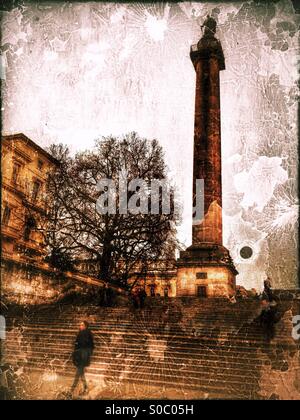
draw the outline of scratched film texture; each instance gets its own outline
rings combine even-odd
[[[276,287],[293,288],[297,283],[297,216],[298,212],[297,181],[297,101],[299,96],[297,71],[299,24],[299,17],[289,0],[273,2],[226,2],[200,3],[194,2],[168,3],[103,3],[25,2],[18,7],[2,13],[2,116],[4,134],[22,132],[44,147],[53,142],[63,142],[71,146],[73,152],[93,146],[94,139],[107,134],[119,135],[133,130],[148,138],[157,138],[163,146],[172,178],[176,184],[184,204],[183,222],[179,229],[179,239],[188,246],[191,241],[192,147],[193,136],[195,73],[189,57],[189,46],[197,42],[201,34],[200,26],[208,12],[218,20],[217,36],[221,40],[225,56],[226,70],[221,73],[221,94],[224,226],[224,244],[229,248],[239,273],[238,284],[259,289],[266,275],[270,275]],[[240,249],[247,245],[253,249],[252,257],[244,260],[240,255]]]

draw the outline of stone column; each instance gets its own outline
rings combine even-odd
[[[193,207],[196,203],[196,180],[204,179],[204,215],[203,220],[197,221],[193,220],[193,234],[192,245],[185,250],[180,252],[180,257],[177,261],[177,296],[186,296],[205,295],[209,297],[232,296],[235,292],[235,277],[238,273],[235,268],[229,252],[222,244],[222,194],[221,171],[221,137],[220,114],[220,71],[225,69],[225,61],[220,41],[215,37],[216,21],[212,18],[208,17],[203,24],[204,34],[197,44],[191,47],[190,56],[196,72],[195,117],[194,128],[193,184]]]
[[[220,111],[219,62],[216,56],[212,55],[208,57],[201,57],[195,62],[196,80],[195,119],[194,144],[194,163],[193,186],[193,205],[195,205],[196,183],[196,179],[204,179],[204,219],[201,223],[193,224],[193,246],[202,243],[212,243],[222,245],[222,210],[221,159],[221,144]]]

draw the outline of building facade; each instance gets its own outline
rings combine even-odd
[[[49,172],[55,168],[58,163],[51,155],[22,133],[2,136],[2,162],[1,166],[2,174],[1,227],[1,277],[2,293],[8,300],[22,302],[39,302],[54,295],[56,292],[53,287],[53,280],[52,271],[44,260],[46,252],[43,234],[37,229],[38,223],[37,217],[45,212],[46,200],[46,183]]]
[[[48,173],[59,163],[52,156],[26,136],[21,133],[2,137],[2,217],[1,221],[2,243],[2,257],[16,262],[29,261],[37,261],[41,259],[45,253],[43,235],[36,229],[37,223],[33,215],[42,214],[45,210],[46,185]]]
[[[136,262],[130,272],[128,280],[128,285],[132,287],[140,287],[144,288],[148,296],[153,296],[176,297],[177,289],[177,280],[176,261],[175,257],[172,259],[164,259],[154,262],[147,262],[147,270],[140,262]],[[76,261],[75,268],[81,273],[97,278],[100,271],[100,263],[93,259],[82,259]],[[118,265],[118,271],[122,273],[122,261],[120,261]]]

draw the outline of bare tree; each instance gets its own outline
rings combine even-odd
[[[174,194],[170,186],[171,205],[168,213],[162,212],[162,191],[158,194],[159,208],[158,214],[151,214],[151,180],[166,180],[167,172],[162,149],[157,140],[148,140],[140,138],[135,132],[121,138],[107,137],[97,140],[93,150],[78,153],[74,158],[70,157],[68,150],[62,146],[52,146],[50,152],[61,162],[56,171],[49,176],[47,199],[48,203],[44,229],[46,241],[50,249],[60,255],[66,255],[76,260],[84,258],[91,260],[98,269],[97,276],[104,280],[114,280],[126,285],[129,277],[138,269],[142,273],[146,273],[149,265],[166,258],[173,258],[176,246],[176,225],[179,217],[174,210]],[[145,191],[127,191],[126,206],[137,193],[136,207],[142,210],[142,200],[148,212],[133,212],[129,211],[125,215],[120,209],[121,199],[120,176],[126,172],[126,190],[134,179],[142,179],[147,187]],[[116,187],[112,198],[115,202],[116,212],[103,214],[97,208],[98,199],[105,193],[98,185],[104,180],[114,181]]]
[[[45,202],[45,217],[39,220],[39,230],[43,233],[44,239],[48,252],[47,261],[54,266],[64,271],[69,270],[74,270],[74,266],[73,262],[74,256],[74,252],[77,248],[68,234],[69,230],[69,215],[62,201],[60,200],[58,192],[62,190],[66,187],[66,182],[68,175],[68,168],[72,166],[72,161],[68,147],[62,144],[54,144],[49,147],[49,152],[58,162],[58,167],[53,171],[48,174]]]

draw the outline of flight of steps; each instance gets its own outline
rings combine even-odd
[[[248,300],[233,304],[217,299],[195,299],[149,299],[144,310],[135,310],[129,306],[106,308],[89,305],[82,306],[62,305],[35,311],[22,316],[10,316],[7,321],[8,329],[4,355],[5,361],[31,372],[48,372],[71,377],[74,373],[71,357],[75,338],[80,321],[88,320],[95,339],[95,349],[90,367],[86,370],[89,380],[103,384],[111,389],[111,393],[118,392],[118,397],[122,397],[122,386],[132,384],[144,390],[148,387],[155,387],[159,389],[176,389],[188,398],[191,394],[196,398],[219,398],[252,399],[262,398],[265,385],[262,371],[268,367],[279,371],[285,369],[287,356],[297,350],[295,343],[291,337],[291,316],[295,309],[292,302],[281,303],[282,319],[277,325],[275,338],[269,343],[262,328],[256,320],[260,312],[260,303],[254,300]]]

